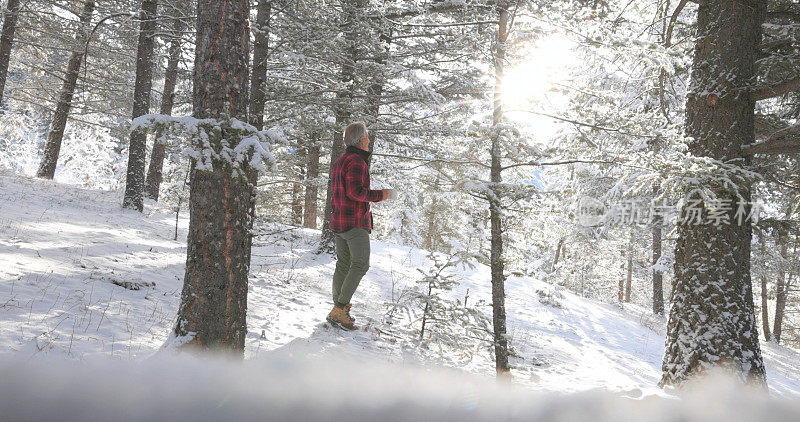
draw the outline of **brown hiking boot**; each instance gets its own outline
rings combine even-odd
[[[344,308],[346,314],[354,323],[356,320],[356,318],[351,315],[350,312],[352,305],[351,303],[348,303]]]
[[[348,314],[345,308],[341,308],[335,305],[334,307],[327,317],[327,321],[333,325],[343,329],[350,330],[355,330],[354,322],[352,318]]]

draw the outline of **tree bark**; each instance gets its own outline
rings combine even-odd
[[[625,302],[631,302],[632,277],[633,253],[633,243],[634,241],[633,232],[631,232],[629,244],[627,254],[627,269],[625,287]]]
[[[438,246],[438,241],[442,233],[438,233],[437,226],[437,219],[439,216],[437,212],[441,179],[441,167],[440,162],[432,165],[437,173],[434,182],[432,195],[430,195],[431,199],[431,204],[426,216],[428,220],[428,229],[427,229],[425,245],[428,251],[435,251]]]
[[[774,341],[779,344],[782,334],[782,323],[784,318],[788,287],[787,281],[792,276],[782,271],[776,283],[776,306],[773,333]],[[783,258],[787,258],[788,250],[788,246],[785,239],[781,239],[782,243],[781,248],[781,255]]]
[[[761,312],[763,332],[766,341],[770,341],[771,337],[769,322],[768,303],[768,291],[766,274],[762,272],[759,277],[761,290]],[[766,252],[765,240],[762,234],[759,238],[760,240],[762,257]]]
[[[307,228],[317,229],[317,212],[318,186],[314,184],[319,175],[320,145],[320,136],[318,132],[311,135],[311,143],[309,144],[306,177],[304,207],[303,226]]]
[[[737,222],[734,213],[741,198],[748,203],[751,197],[751,186],[743,183],[732,190],[721,184],[704,186],[714,192],[719,199],[732,204],[728,223],[715,224],[691,224],[685,219],[679,224],[674,267],[675,281],[672,305],[670,312],[660,385],[679,385],[716,367],[725,369],[745,381],[766,387],[766,378],[755,319],[750,267],[750,246],[752,235],[750,221]],[[686,132],[693,140],[689,145],[689,151],[696,156],[747,165],[749,161],[743,153],[742,146],[752,143],[754,136],[754,102],[745,90],[755,80],[755,64],[765,13],[765,1],[710,0],[699,3],[692,77],[686,108]]]
[[[652,273],[652,281],[653,297],[652,301],[654,313],[660,315],[664,314],[663,276],[662,272],[654,269]],[[657,215],[654,219],[654,224],[652,230],[652,264],[656,265],[661,257],[662,251],[662,236],[661,217]]]
[[[359,12],[365,4],[365,0],[348,0],[343,2],[346,18],[342,26],[347,42],[347,50],[341,65],[340,80],[342,86],[347,87],[336,92],[336,97],[334,105],[335,124],[336,128],[333,135],[333,144],[331,149],[330,164],[328,171],[329,175],[334,163],[345,151],[345,146],[343,140],[343,129],[347,124],[352,115],[353,99],[355,92],[355,84],[353,83],[355,75],[355,66],[358,58],[356,44],[360,33],[356,28],[361,17]],[[332,213],[332,203],[331,180],[329,176],[326,193],[326,200],[324,212],[323,226],[317,253],[332,253],[334,249],[333,244],[333,233],[330,229],[330,221]]]
[[[251,29],[254,34],[253,61],[253,65],[250,89],[250,101],[249,105],[250,117],[250,123],[259,130],[263,130],[264,116],[264,110],[266,99],[266,85],[267,63],[269,44],[270,18],[272,1],[268,0],[259,0],[255,25]]]
[[[502,205],[499,200],[500,192],[498,187],[502,180],[501,175],[502,166],[501,160],[500,137],[498,133],[493,133],[491,140],[491,161],[490,178],[492,185],[492,195],[489,201],[491,232],[490,259],[490,270],[491,274],[494,344],[496,371],[498,377],[505,377],[510,376],[510,369],[508,357],[508,343],[506,325],[504,258],[503,252]],[[502,88],[509,23],[508,3],[504,1],[499,3],[500,10],[496,43],[494,54],[494,72],[495,70],[493,125],[497,126],[502,122],[503,112]]]
[[[762,275],[760,278],[761,284],[761,303],[762,323],[764,335],[766,341],[770,341],[771,337],[770,329],[769,324],[768,301],[767,288],[767,281],[766,277]]]
[[[378,122],[380,113],[380,108],[385,81],[385,73],[382,69],[388,60],[391,37],[382,27],[378,32],[378,39],[381,44],[381,50],[376,55],[375,63],[378,68],[373,81],[367,89],[368,103],[368,113],[371,118],[370,124],[374,125]],[[368,147],[370,152],[373,152],[380,132],[375,128],[370,131],[370,142]],[[368,158],[368,166],[371,165],[372,154]]]
[[[21,0],[8,0],[6,7],[6,11],[3,23],[2,34],[0,37],[0,107],[2,107],[2,103],[4,96],[4,88],[6,83],[12,48],[21,5]]]
[[[221,158],[213,158],[210,170],[192,166],[190,189],[190,223],[188,237],[186,269],[180,307],[174,333],[187,347],[225,350],[242,357],[247,330],[246,319],[248,278],[252,241],[250,227],[253,185],[252,174],[246,163],[241,163],[242,171],[234,173],[231,163]],[[207,0],[198,3],[198,11],[193,99],[194,117],[219,119],[223,121],[229,117],[247,121],[248,92],[249,32],[248,24],[249,0]],[[210,139],[212,148],[222,148],[223,143],[234,149],[241,140],[241,136],[226,129]]]
[[[132,112],[132,119],[149,113],[150,99],[151,94],[155,44],[156,16],[158,4],[158,0],[143,0],[140,13],[140,27],[138,39],[135,86],[134,87],[134,100]],[[143,200],[145,181],[145,166],[147,134],[143,131],[133,131],[130,136],[128,163],[126,175],[126,186],[122,207],[139,211],[143,211]]]
[[[37,177],[47,179],[53,179],[59,156],[64,132],[79,74],[81,63],[83,59],[86,45],[88,41],[88,29],[95,6],[95,0],[87,0],[84,4],[80,19],[80,30],[76,35],[74,49],[68,62],[67,69],[51,124],[41,163],[37,171]]]
[[[174,35],[170,42],[169,53],[159,114],[166,115],[171,115],[173,110],[175,90],[178,78],[178,70],[181,54],[181,33],[186,27],[181,19],[175,19],[173,29]],[[156,138],[153,147],[147,173],[145,184],[145,195],[153,200],[157,201],[159,197],[160,188],[163,178],[163,165],[165,157],[165,145]]]
[[[299,153],[300,164],[296,166],[297,172],[297,178],[298,182],[292,183],[292,190],[291,194],[292,202],[291,206],[292,210],[292,224],[298,226],[302,226],[303,214],[303,206],[304,200],[303,185],[300,181],[305,180],[305,169],[304,167],[306,158],[305,153],[301,154]]]
[[[672,36],[675,24],[679,15],[687,3],[687,0],[680,0],[672,14],[669,14],[670,2],[666,1],[664,5],[663,11],[659,12],[658,17],[663,23],[662,30],[663,37],[662,42],[667,49],[672,45]],[[653,293],[652,304],[654,313],[660,315],[664,315],[663,272],[657,270],[653,270],[652,275],[652,287]],[[662,254],[662,230],[663,218],[659,213],[655,213],[653,217],[652,238],[652,265],[656,265],[660,259]],[[665,83],[667,76],[666,69],[661,69],[659,76],[659,81],[658,90],[660,107],[663,115],[669,124],[671,122],[668,104],[665,97]],[[658,187],[653,187],[653,196],[655,199],[658,195]],[[658,143],[654,143],[654,150],[658,151],[659,147]],[[664,18],[669,15],[669,19]]]
[[[555,269],[560,260],[562,252],[563,245],[565,241],[565,237],[561,237],[558,242],[557,247],[555,253],[554,259],[552,264],[552,268]]]
[[[266,86],[267,60],[269,53],[269,39],[270,21],[272,0],[259,0],[257,11],[255,27],[251,29],[254,36],[254,45],[253,68],[250,77],[250,92],[248,108],[249,114],[249,123],[259,130],[263,130],[264,120],[264,108],[266,100]],[[253,190],[250,195],[255,199],[251,203],[250,214],[250,230],[255,221],[256,213],[256,203],[255,198],[257,193],[258,172],[252,170],[250,177],[253,181]]]

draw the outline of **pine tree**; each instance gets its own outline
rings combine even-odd
[[[471,305],[458,299],[451,298],[452,293],[459,283],[452,271],[459,263],[464,264],[463,249],[445,257],[432,251],[426,256],[432,263],[429,269],[417,269],[422,276],[412,285],[402,289],[394,302],[387,303],[387,310],[388,323],[393,324],[395,320],[405,316],[410,326],[414,328],[417,344],[427,349],[438,349],[442,356],[454,351],[463,357],[471,358],[477,350],[485,349],[493,343],[491,320],[480,311],[479,307],[485,305],[481,300]]]
[[[137,53],[134,101],[132,111],[132,119],[149,113],[150,101],[154,63],[156,16],[158,5],[158,0],[143,0],[139,16],[140,24]],[[145,182],[146,134],[140,131],[133,131],[130,136],[125,192],[122,207],[136,210],[142,213]]]
[[[495,365],[498,376],[506,376],[510,371],[508,359],[508,344],[506,324],[505,289],[505,282],[503,248],[502,206],[500,202],[501,195],[499,185],[502,180],[501,176],[502,166],[501,162],[500,129],[491,135],[491,162],[490,177],[492,188],[489,203],[491,230],[490,264],[492,291],[492,300],[495,358]],[[494,54],[494,71],[495,75],[493,124],[495,128],[502,123],[504,110],[502,94],[503,75],[506,58],[506,45],[511,24],[509,9],[510,5],[506,0],[498,3],[499,15]]]
[[[68,116],[70,112],[81,65],[85,54],[84,48],[88,43],[89,27],[95,7],[95,0],[86,0],[84,4],[80,19],[80,32],[76,34],[72,52],[67,67],[66,73],[50,127],[45,148],[39,168],[37,172],[37,177],[48,179],[52,179],[55,173]]]
[[[253,59],[253,66],[251,78],[249,103],[250,123],[259,130],[263,130],[264,114],[264,108],[266,100],[266,92],[267,62],[269,50],[270,16],[272,9],[272,1],[268,0],[258,0],[256,20],[250,29],[254,34]]]
[[[334,105],[335,127],[333,135],[333,143],[331,150],[328,173],[336,161],[345,151],[342,128],[349,124],[353,114],[355,90],[356,66],[359,58],[358,45],[362,29],[361,16],[366,5],[366,0],[344,0],[342,7],[344,11],[341,26],[345,39],[345,49],[341,64],[339,79],[341,87],[336,94]],[[333,233],[330,229],[330,221],[333,210],[332,205],[332,186],[329,178],[326,194],[326,199],[324,211],[322,232],[317,252],[331,252],[333,248]]]
[[[751,201],[750,180],[736,175],[750,161],[743,155],[742,147],[754,141],[754,102],[746,88],[755,79],[755,65],[766,8],[765,1],[754,1],[747,4],[730,0],[714,0],[701,3],[698,9],[695,50],[690,91],[686,105],[686,132],[692,139],[688,150],[696,156],[730,163],[731,180],[738,180],[736,187],[721,181],[707,187],[717,198],[733,204],[729,221],[722,224],[691,224],[686,217],[679,224],[674,266],[675,283],[668,327],[661,385],[678,385],[715,367],[725,368],[744,380],[761,385],[767,384],[755,320],[750,269],[750,258],[752,229],[749,221],[737,223],[734,214],[737,203]],[[704,208],[714,208],[707,200],[703,200]]]
[[[3,102],[3,95],[7,78],[11,53],[14,42],[14,37],[21,7],[21,0],[9,0],[7,3],[3,21],[2,34],[0,37],[0,106]]]
[[[320,137],[318,132],[315,132],[310,135],[310,140],[308,147],[307,160],[305,178],[305,194],[303,210],[304,210],[303,221],[303,227],[317,229],[318,190],[317,179],[319,177],[320,159]]]
[[[170,42],[167,65],[164,75],[164,82],[159,113],[163,115],[171,115],[173,110],[175,99],[175,91],[178,80],[178,68],[181,56],[182,32],[186,26],[182,19],[178,18],[174,18],[172,32]],[[163,168],[166,150],[166,145],[157,138],[153,145],[145,183],[145,195],[150,198],[157,201],[159,198],[160,189],[163,176]]]
[[[213,119],[206,145],[196,145],[204,162],[193,161],[190,186],[190,222],[184,283],[175,331],[175,336],[193,347],[227,350],[237,355],[243,354],[246,332],[247,289],[252,240],[250,230],[253,184],[249,160],[235,162],[226,156],[244,140],[238,128],[247,123],[248,89],[249,31],[248,26],[249,0],[213,0],[198,3],[198,11],[194,81],[194,117],[198,119]]]

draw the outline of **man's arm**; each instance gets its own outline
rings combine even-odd
[[[369,175],[367,167],[365,163],[358,160],[353,160],[345,171],[345,192],[347,196],[354,201],[367,202],[378,202],[383,200],[386,196],[383,190],[369,190]]]

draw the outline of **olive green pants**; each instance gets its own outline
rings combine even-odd
[[[333,300],[336,306],[343,307],[349,303],[361,280],[369,268],[370,246],[369,234],[367,230],[360,228],[353,228],[341,233],[334,233],[335,244],[337,259],[332,288]]]

